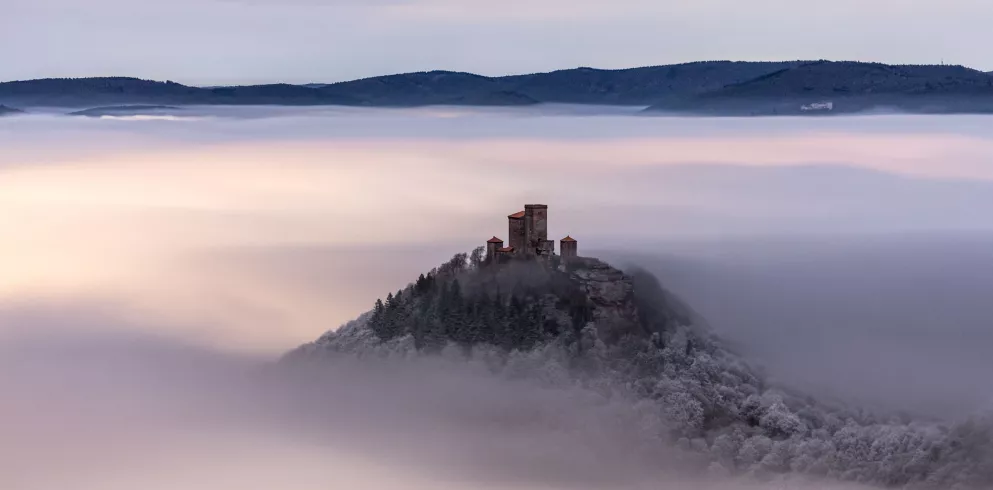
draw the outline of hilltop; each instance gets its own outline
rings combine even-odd
[[[905,421],[822,404],[810,397],[769,387],[763,376],[708,331],[702,320],[654,277],[636,269],[626,273],[596,258],[516,255],[499,260],[484,259],[482,247],[471,254],[461,254],[376,303],[369,313],[285,355],[281,367],[337,365],[335,361],[353,359],[388,359],[400,362],[433,357],[453,362],[447,369],[486,369],[491,375],[534,382],[550,388],[587,389],[591,398],[635,404],[657,443],[681,449],[686,467],[705,472],[766,480],[804,475],[902,488],[988,488],[993,482],[993,420],[980,418],[949,426],[927,421]]]
[[[418,350],[438,351],[451,341],[467,346],[480,343],[497,346],[505,350],[526,350],[561,337],[576,339],[586,327],[595,328],[597,337],[613,343],[627,337],[642,339],[665,334],[680,324],[688,324],[695,315],[677,299],[650,282],[648,275],[629,276],[594,257],[564,260],[558,256],[548,259],[517,257],[491,263],[480,257],[469,261],[466,254],[458,254],[450,261],[376,303],[364,325],[384,343],[408,336]],[[656,294],[653,310],[649,311],[647,303],[638,306],[645,298],[639,293],[649,290]],[[315,347],[327,346],[332,335],[316,342]]]

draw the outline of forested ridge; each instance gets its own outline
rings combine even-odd
[[[466,347],[479,343],[491,344],[507,350],[533,348],[537,343],[554,339],[566,328],[577,334],[591,318],[592,306],[575,284],[568,280],[567,273],[557,269],[561,262],[557,257],[547,264],[522,260],[515,264],[490,264],[483,260],[481,247],[468,254],[457,254],[448,262],[427,274],[423,274],[411,285],[376,301],[368,324],[380,339],[387,341],[406,335],[412,336],[419,349],[437,351],[451,341]],[[555,298],[554,307],[569,315],[569,323],[562,325],[544,316],[543,298],[550,295]]]
[[[21,107],[87,107],[128,104],[181,105],[328,105],[382,107],[412,107],[434,105],[495,106],[523,106],[544,103],[650,106],[655,110],[710,114],[763,115],[800,113],[800,107],[827,98],[837,103],[833,113],[886,109],[928,113],[993,112],[993,75],[965,67],[942,65],[892,65],[876,63],[809,61],[759,62],[703,61],[615,70],[604,70],[584,67],[550,72],[488,77],[470,73],[439,70],[378,76],[344,82],[297,85],[283,83],[243,86],[196,87],[169,81],[165,82],[124,77],[40,79],[0,83],[0,102]]]

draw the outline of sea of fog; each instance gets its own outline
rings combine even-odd
[[[597,460],[610,470],[658,483],[658,477],[593,455],[610,454],[627,440],[582,428],[565,440],[542,429],[490,432],[450,424],[464,413],[486,414],[514,399],[516,408],[561,413],[563,401],[485,381],[441,378],[413,394],[391,375],[337,377],[315,416],[307,403],[272,406],[256,385],[245,386],[244,372],[368,310],[372,303],[450,257],[506,233],[506,216],[529,202],[548,203],[552,238],[576,236],[582,254],[647,268],[705,317],[713,329],[776,382],[821,398],[925,418],[952,419],[989,407],[993,398],[993,127],[984,116],[872,116],[844,118],[676,118],[639,116],[636,109],[546,106],[523,109],[186,108],[150,117],[67,118],[54,111],[0,119],[0,488],[17,490],[223,488],[310,490],[337,484],[373,488],[578,488],[576,481],[530,476],[537,460],[561,474],[579,475]],[[460,413],[436,410],[465,389],[475,393]],[[571,424],[586,429],[597,416],[570,402]],[[293,387],[287,399],[306,398],[307,388]],[[503,460],[509,454],[527,455],[527,462]],[[492,457],[490,467],[465,455]],[[392,408],[359,417],[369,406]],[[590,454],[564,450],[588,445]]]

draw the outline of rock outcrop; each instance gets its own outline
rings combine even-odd
[[[589,258],[577,258],[569,261],[560,266],[560,270],[565,270],[593,305],[592,314],[592,322],[596,327],[600,338],[608,342],[614,342],[627,335],[642,336],[646,334],[639,317],[638,310],[635,300],[633,278],[619,270],[597,259]]]

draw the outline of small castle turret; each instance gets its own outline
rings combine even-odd
[[[578,256],[578,240],[573,239],[570,235],[560,240],[560,253],[562,258],[573,258]]]
[[[500,239],[494,236],[489,240],[487,241],[486,248],[486,261],[492,261],[496,257],[497,251],[503,248],[504,244],[503,240]]]

